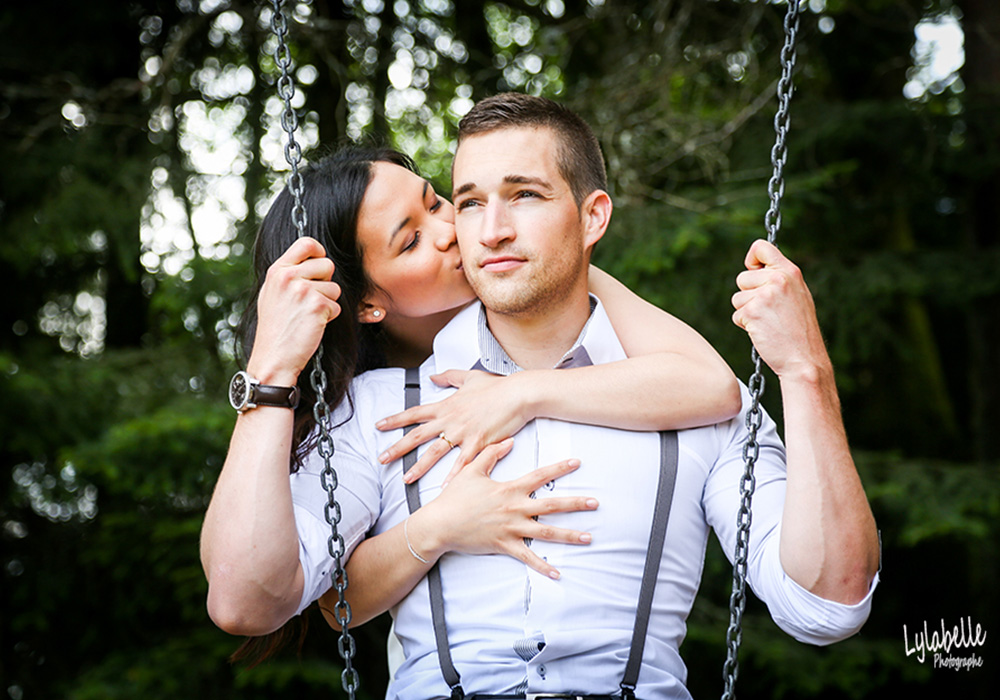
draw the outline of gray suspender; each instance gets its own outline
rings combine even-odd
[[[444,606],[439,566],[436,562],[427,574],[433,626],[441,669],[445,680],[452,691],[452,697],[458,699],[465,696],[461,685],[460,677],[452,662],[448,641],[444,613]],[[420,404],[420,378],[419,367],[406,368],[404,401],[406,409]],[[421,507],[418,482],[407,483],[405,490],[408,508],[411,514]],[[403,469],[404,473],[414,465],[417,459],[417,450],[415,449],[403,456]],[[415,426],[411,425],[404,428],[404,434]]]
[[[678,444],[676,432],[660,432],[660,465],[658,486],[649,543],[641,585],[629,656],[621,685],[622,697],[628,700],[633,698],[639,673],[654,592],[658,574],[676,479],[678,459]],[[452,662],[444,616],[444,606],[439,566],[435,564],[428,573],[428,579],[433,626],[442,673],[452,692],[452,698],[461,698],[465,695],[460,683],[460,677]],[[420,383],[419,368],[407,368],[405,382],[405,407],[409,408],[420,404]],[[406,486],[407,505],[411,514],[420,507],[419,488],[417,482]],[[415,449],[403,457],[404,474],[417,460],[417,450]],[[408,426],[403,433],[407,432],[414,426]]]
[[[653,596],[658,574],[676,479],[678,460],[678,442],[676,432],[663,430],[660,434],[660,464],[658,486],[650,535],[640,592],[629,657],[623,679],[620,685],[623,699],[633,699],[639,674]]]

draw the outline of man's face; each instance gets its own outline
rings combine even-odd
[[[457,234],[466,274],[477,295],[492,312],[524,316],[542,308],[553,309],[564,299],[586,288],[587,248],[590,243],[577,204],[557,165],[557,136],[549,128],[508,128],[465,138],[458,149],[453,166],[454,199]]]

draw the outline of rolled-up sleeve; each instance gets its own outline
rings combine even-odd
[[[747,573],[748,583],[756,595],[766,603],[773,620],[784,631],[799,641],[817,645],[830,644],[855,634],[867,620],[878,577],[874,578],[864,599],[852,606],[821,598],[805,589],[787,575],[781,565],[779,551],[781,523],[786,487],[786,465],[785,452],[773,421],[766,414],[756,437],[760,447],[754,471],[755,488],[753,497]],[[735,550],[738,513],[741,501],[739,487],[744,469],[743,449],[747,436],[746,424],[741,417],[717,428],[719,457],[712,468],[705,487],[704,504],[709,523],[715,531],[727,556],[732,560]],[[750,397],[744,387],[744,414]]]
[[[779,627],[798,641],[816,645],[827,645],[851,636],[859,631],[869,616],[873,594],[878,582],[878,574],[874,578],[865,597],[857,603],[850,605],[824,599],[803,588],[779,568],[770,567],[761,573],[765,576],[773,576],[779,579],[761,586],[771,592],[768,604],[772,617]]]
[[[336,501],[339,505],[340,519],[337,532],[344,540],[344,563],[378,518],[381,492],[379,480],[367,452],[364,434],[359,428],[359,417],[355,415],[333,432],[335,450],[330,462],[337,475]],[[296,615],[301,613],[306,607],[325,593],[332,585],[331,572],[334,557],[330,554],[330,540],[332,528],[326,517],[328,495],[321,478],[324,461],[315,449],[308,455],[304,465],[290,476],[293,506],[299,541],[299,556],[304,576],[303,592]]]

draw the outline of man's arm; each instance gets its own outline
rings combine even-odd
[[[879,547],[874,519],[850,452],[840,411],[833,370],[819,327],[812,298],[799,269],[767,241],[756,241],[750,249],[745,262],[747,269],[736,278],[741,291],[733,296],[734,322],[747,331],[762,358],[779,378],[783,403],[787,457],[787,489],[780,536],[780,557],[783,569],[798,584],[821,598],[852,605],[865,597],[878,567]]]
[[[203,524],[201,540],[201,560],[209,584],[208,611],[215,624],[231,634],[260,635],[276,630],[295,614],[302,594],[304,577],[298,554],[298,541],[289,476],[294,413],[287,408],[260,406],[238,416],[229,449]],[[305,238],[296,241],[270,268],[257,300],[258,324],[247,371],[264,385],[294,386],[302,370],[318,346],[327,322],[339,314],[339,287],[331,281],[334,266],[317,240]]]
[[[302,594],[303,574],[299,561],[298,542],[288,475],[293,413],[288,409],[261,406],[238,417],[229,451],[204,521],[201,540],[201,559],[209,585],[207,604],[209,615],[220,628],[231,634],[257,636],[271,632],[280,627],[295,614]]]

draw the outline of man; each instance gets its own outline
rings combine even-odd
[[[539,521],[591,532],[594,541],[585,549],[535,540],[530,548],[561,571],[561,579],[546,578],[513,557],[447,554],[439,559],[449,649],[466,695],[520,695],[542,693],[607,696],[619,693],[629,650],[654,507],[660,452],[659,435],[539,419],[519,431],[508,454],[494,468],[493,479],[512,480],[571,455],[580,459],[580,469],[546,485],[539,497],[593,495],[601,499],[598,513],[562,513]],[[420,368],[423,402],[437,401],[447,393],[427,378],[444,370],[482,368],[493,373],[609,362],[625,357],[599,302],[588,295],[586,277],[591,250],[606,230],[611,212],[600,149],[588,127],[575,115],[547,100],[509,93],[482,101],[462,121],[453,172],[456,223],[465,272],[482,302],[465,309],[436,337],[434,355]],[[878,535],[844,436],[832,372],[808,292],[797,269],[772,246],[760,241],[750,249],[734,300],[734,321],[746,330],[780,380],[786,418],[787,458],[769,418],[760,430],[749,569],[751,584],[781,627],[801,640],[822,645],[853,634],[867,618],[878,561]],[[729,553],[733,552],[745,429],[742,418],[710,427],[679,432],[676,482],[635,695],[640,698],[686,698],[686,671],[678,652],[700,578],[710,526]],[[372,372],[356,384],[355,417],[341,430],[337,458],[353,461],[340,478],[354,494],[369,494],[369,512],[349,526],[383,533],[408,517],[398,465],[382,466],[376,457],[394,439],[371,428],[377,418],[399,409],[400,371]],[[395,629],[406,655],[389,690],[389,697],[412,700],[452,695],[439,663],[426,579],[395,607]],[[454,452],[419,481],[422,502],[438,496]],[[329,564],[303,561],[306,592],[320,587]]]

